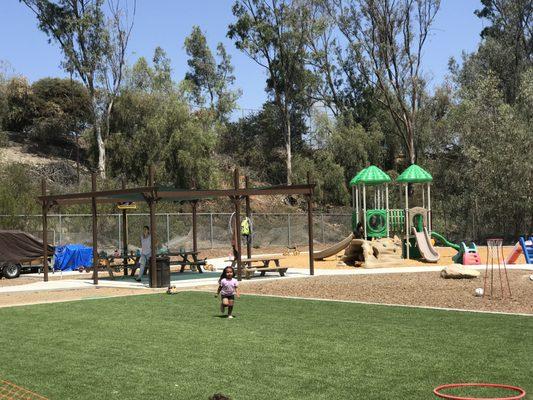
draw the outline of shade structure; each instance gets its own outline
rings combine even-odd
[[[352,179],[349,184],[351,185],[349,186],[353,186],[357,185],[360,179],[361,174],[367,169],[365,167],[364,169],[358,172]]]
[[[396,180],[397,182],[406,183],[421,183],[432,182],[433,179],[430,173],[425,170],[419,166],[415,164],[413,164],[406,169]]]
[[[369,166],[358,173],[350,182],[350,186],[365,184],[363,185],[371,186],[378,185],[386,183],[391,182],[391,177],[379,168],[375,166]]]

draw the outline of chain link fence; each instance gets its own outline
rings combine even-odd
[[[308,229],[307,214],[270,214],[253,213],[251,217],[253,230],[252,243],[255,248],[274,247],[306,246],[308,242]],[[92,214],[50,214],[48,218],[48,240],[55,245],[77,243],[92,245]],[[157,213],[156,217],[158,242],[172,248],[192,249],[193,236],[192,231],[192,213]],[[197,213],[197,237],[199,250],[204,250],[227,247],[230,242],[230,213]],[[330,244],[338,242],[351,232],[351,214],[315,214],[313,218],[314,239],[315,243]],[[97,227],[99,248],[109,250],[122,248],[122,224],[124,223],[122,214],[99,214]],[[17,215],[15,216],[0,216],[0,229],[19,229],[42,238],[42,215]],[[140,245],[140,239],[143,225],[149,225],[149,214],[129,213],[127,217],[127,226],[128,242],[132,249]]]

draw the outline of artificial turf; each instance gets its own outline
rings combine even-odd
[[[172,296],[161,294],[38,305],[0,309],[0,377],[53,399],[206,399],[218,391],[237,399],[433,399],[432,390],[440,384],[462,382],[493,382],[520,386],[533,394],[533,317],[488,314],[249,296],[242,296],[235,306],[236,319],[219,318],[218,303],[211,293],[182,292]]]

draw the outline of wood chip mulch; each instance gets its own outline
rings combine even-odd
[[[512,298],[505,292],[505,297],[501,299],[500,278],[495,271],[493,285],[493,298],[475,296],[475,289],[484,286],[484,272],[476,279],[442,279],[439,272],[427,272],[361,275],[327,276],[287,279],[279,279],[261,282],[258,278],[249,282],[243,281],[240,293],[343,300],[388,304],[440,307],[470,310],[533,314],[533,281],[529,278],[533,271],[517,270],[509,270],[508,275]],[[490,279],[487,279],[487,288],[490,288]],[[503,280],[505,290],[507,281]]]

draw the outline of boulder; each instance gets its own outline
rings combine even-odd
[[[469,279],[476,278],[480,275],[480,271],[468,268],[460,264],[454,264],[444,268],[441,272],[441,277],[447,279]]]

